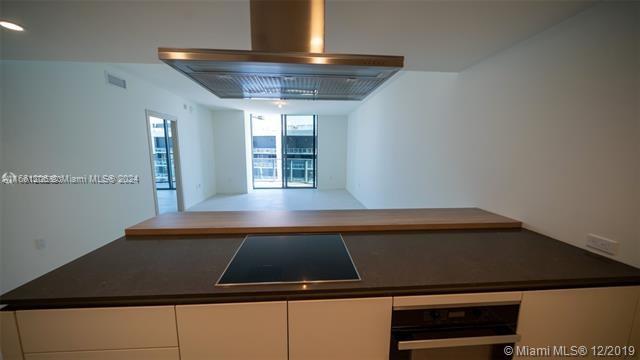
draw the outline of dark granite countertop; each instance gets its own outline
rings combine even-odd
[[[214,285],[243,239],[243,235],[120,238],[1,296],[0,304],[10,305],[6,309],[146,305],[308,299],[321,298],[382,296],[520,290],[629,285],[640,285],[640,270],[524,229],[507,230],[461,230],[417,232],[348,233],[343,236],[363,280],[356,282],[328,283],[301,285],[270,285],[218,287]]]

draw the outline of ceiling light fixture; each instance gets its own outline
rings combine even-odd
[[[24,27],[11,21],[5,20],[0,20],[0,26],[4,28],[9,30],[21,32],[24,31]]]
[[[278,108],[282,108],[283,106],[287,104],[287,102],[286,101],[278,100],[279,101],[274,101],[273,103],[275,106],[276,104]]]

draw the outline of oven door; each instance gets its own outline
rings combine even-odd
[[[483,305],[467,307],[459,307],[428,309],[398,309],[393,311],[392,320],[390,352],[390,360],[461,359],[512,359],[514,344],[520,340],[520,336],[516,333],[519,304],[508,305]]]
[[[451,359],[498,359],[503,360],[512,358],[512,351],[515,343],[520,340],[520,335],[512,333],[507,329],[495,329],[478,328],[474,329],[453,329],[447,330],[443,329],[436,331],[425,329],[414,329],[410,331],[393,331],[391,342],[390,360],[418,360]]]

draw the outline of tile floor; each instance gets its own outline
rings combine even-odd
[[[320,210],[343,209],[364,209],[365,207],[359,202],[346,190],[289,189],[261,189],[251,191],[246,194],[228,195],[216,195],[188,209],[188,211],[236,211],[259,210]]]
[[[157,194],[159,213],[161,214],[169,212],[177,212],[177,205],[176,190],[157,190]]]

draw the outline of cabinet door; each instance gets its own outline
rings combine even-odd
[[[179,360],[179,353],[178,348],[160,348],[158,349],[139,349],[117,350],[88,351],[68,352],[41,353],[27,354],[25,360]]]
[[[262,302],[255,303],[188,305],[176,307],[181,360],[221,359],[228,360],[287,360],[287,302]]]
[[[635,352],[634,359],[640,359],[640,298],[637,305],[636,309],[633,326],[630,338],[629,345],[634,346]]]
[[[519,316],[518,332],[522,337],[519,346],[542,347],[558,345],[574,346],[613,345],[627,345],[630,337],[636,306],[640,292],[640,287],[611,287],[605,288],[574,289],[524,292]]]
[[[388,359],[390,342],[390,334],[392,303],[392,297],[382,298],[294,301],[289,302],[289,360],[324,360],[328,359],[337,360],[349,360],[358,359],[377,360]]]
[[[4,311],[0,313],[0,359],[9,360],[23,360],[22,351],[20,343],[16,321],[14,312],[8,311]]]

